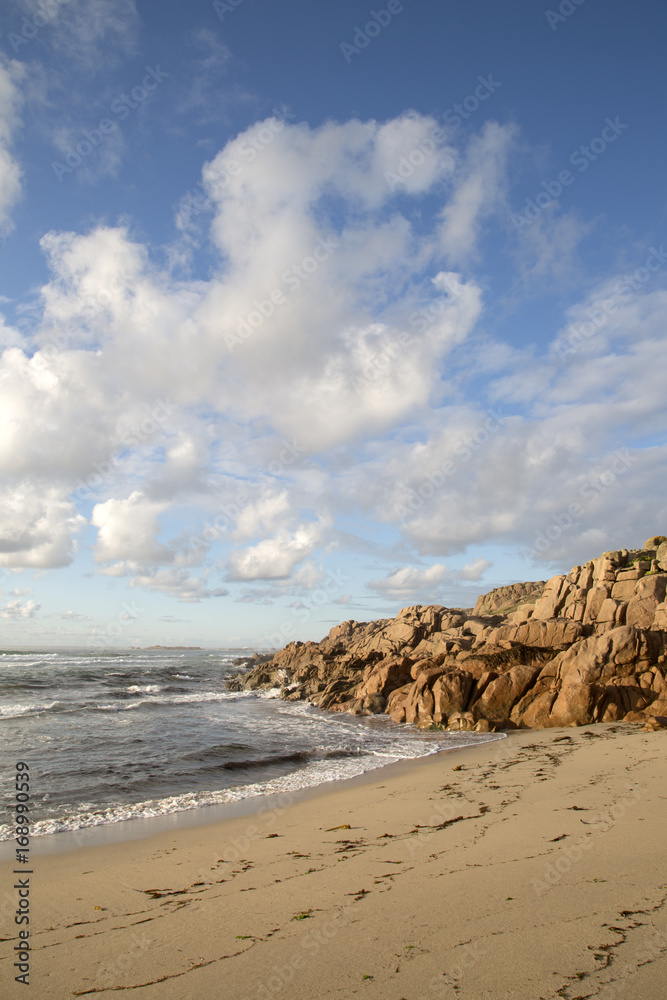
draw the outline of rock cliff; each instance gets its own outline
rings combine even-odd
[[[395,721],[458,730],[492,731],[511,728],[539,728],[621,720],[643,722],[667,716],[667,537],[654,535],[641,550],[610,551],[547,582],[519,584],[498,588],[478,600],[474,611],[433,606],[414,606],[403,609],[396,618],[366,623],[347,621],[337,626],[320,642],[294,642],[230,683],[235,688],[278,687],[284,700],[307,700],[321,708],[360,715],[386,713]]]

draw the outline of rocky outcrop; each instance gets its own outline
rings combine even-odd
[[[385,713],[397,722],[459,730],[492,731],[511,728],[539,728],[621,720],[640,722],[667,716],[667,537],[654,535],[641,549],[612,551],[545,582],[515,584],[496,589],[478,600],[474,610],[417,605],[403,609],[396,618],[366,623],[348,621],[337,626],[320,642],[293,642],[267,660],[263,656],[248,673],[232,682],[237,688],[275,687],[285,700],[308,700],[319,708],[361,715]]]
[[[503,586],[494,589],[487,594],[479,597],[474,608],[474,614],[507,613],[516,609],[523,603],[533,603],[542,595],[546,581],[533,582],[517,583]]]

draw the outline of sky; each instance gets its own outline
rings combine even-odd
[[[664,100],[666,8],[654,2],[498,0],[399,0],[318,4],[304,0],[5,0],[0,11],[0,640],[2,647],[193,645],[267,649],[323,636],[339,621],[387,618],[416,603],[470,608],[478,595],[504,583],[547,578],[614,548],[638,548],[652,534],[667,533],[665,409],[667,273]]]

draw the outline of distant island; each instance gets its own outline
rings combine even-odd
[[[152,645],[147,647],[130,647],[134,649],[157,650],[202,650],[204,647],[194,646],[174,646],[156,645]]]

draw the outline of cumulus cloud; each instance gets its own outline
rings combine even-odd
[[[0,610],[0,617],[5,619],[16,620],[34,618],[41,605],[32,600],[22,603],[19,599],[10,601]]]
[[[369,581],[369,588],[382,596],[392,599],[416,599],[428,593],[433,593],[447,577],[449,572],[446,565],[436,563],[425,569],[407,566],[394,570],[383,579]]]
[[[157,569],[142,566],[130,580],[128,585],[133,588],[137,587],[171,596],[184,603],[198,603],[204,599],[227,596],[229,592],[225,587],[209,587],[206,583],[206,574],[202,577],[190,576],[186,568]]]
[[[324,526],[322,522],[307,524],[301,524],[292,532],[283,530],[273,537],[264,539],[255,545],[232,551],[227,562],[227,580],[285,579],[289,577],[297,565],[314,551],[322,542]]]
[[[0,314],[0,350],[4,350],[11,347],[24,347],[24,340],[19,331],[12,327],[6,324],[5,317]]]
[[[98,225],[88,233],[48,232],[41,242],[51,273],[40,292],[41,314],[29,332],[31,346],[9,326],[0,363],[0,474],[0,564],[12,567],[66,565],[73,557],[76,536],[86,522],[74,505],[91,503],[98,571],[187,602],[224,594],[214,575],[236,582],[267,580],[276,584],[245,593],[262,600],[280,599],[288,586],[315,586],[314,554],[331,542],[334,519],[358,513],[394,528],[405,548],[395,557],[387,545],[377,559],[447,556],[477,543],[529,544],[574,502],[580,504],[575,537],[617,542],[628,514],[651,535],[660,513],[662,446],[653,437],[663,406],[665,294],[659,273],[629,291],[615,292],[607,280],[572,304],[548,351],[483,338],[478,328],[485,315],[481,281],[456,269],[479,253],[485,226],[503,202],[513,129],[490,123],[461,151],[445,145],[393,190],[385,177],[436,123],[413,113],[387,122],[329,122],[315,129],[274,117],[249,127],[206,163],[201,174],[216,255],[206,279],[180,280],[159,266],[128,226]],[[376,594],[406,597],[434,593],[443,582],[478,581],[489,564],[479,557],[448,578],[444,565],[403,568],[371,583]],[[605,487],[604,470],[619,467],[618,450],[627,433],[652,441]],[[412,223],[423,194],[439,199],[443,209],[432,225]],[[564,530],[542,558],[565,558],[575,533]],[[559,229],[563,260],[573,253],[580,230]],[[557,260],[543,257],[534,266],[542,277],[558,271]],[[216,524],[200,546],[194,540],[204,517]],[[611,296],[616,306],[598,323],[592,320]],[[354,546],[353,534],[339,531],[339,544]]]
[[[177,282],[155,268],[146,248],[121,227],[99,226],[87,234],[49,232],[41,241],[52,275],[41,291],[43,314],[33,333],[37,350],[31,358],[12,331],[0,362],[2,442],[0,469],[14,479],[46,475],[65,498],[69,490],[82,500],[97,500],[91,521],[98,530],[95,558],[109,575],[131,575],[154,588],[160,585],[145,567],[184,567],[186,542],[159,540],[160,519],[179,497],[205,498],[215,451],[227,428],[244,421],[267,420],[275,435],[299,439],[299,453],[383,432],[409,413],[428,407],[439,361],[468,336],[482,310],[479,287],[451,272],[431,283],[427,319],[410,325],[406,314],[417,299],[437,243],[417,240],[407,219],[388,208],[394,195],[383,174],[435,123],[411,114],[388,123],[330,123],[315,130],[273,119],[248,129],[206,166],[203,177],[214,208],[212,233],[227,263],[208,281]],[[277,483],[243,504],[229,537],[248,544],[229,555],[228,572],[239,579],[283,578],[314,550],[320,531],[294,521],[294,486]],[[411,193],[419,193],[454,170],[454,154],[444,149],[437,164],[428,164],[412,182]],[[404,314],[381,319],[388,293],[400,273],[407,282]],[[238,345],[238,329],[257,308],[265,321]],[[342,216],[327,217],[325,192],[336,192],[346,207]],[[240,436],[236,450],[247,470],[248,443]],[[14,526],[10,549],[19,554],[23,543]],[[239,179],[228,172],[234,157],[244,166]],[[285,305],[266,307],[278,287]],[[196,417],[203,404],[208,423]],[[82,523],[64,520],[72,532]]]
[[[174,555],[168,547],[158,542],[156,538],[161,529],[158,518],[166,506],[148,501],[140,491],[135,491],[125,500],[111,499],[94,507],[90,523],[99,529],[96,556],[98,562],[130,561],[134,563],[161,563],[173,561]]]
[[[57,568],[69,565],[73,560],[77,547],[76,536],[86,523],[85,518],[77,513],[74,504],[57,488],[44,483],[32,482],[20,482],[12,486],[6,487],[0,492],[0,566],[9,567]]]
[[[536,360],[529,350],[508,360],[508,372],[489,383],[487,390],[494,404],[486,415],[469,405],[432,412],[424,442],[397,441],[385,452],[373,495],[368,498],[388,521],[399,521],[405,538],[423,555],[445,555],[464,551],[470,544],[496,543],[521,545],[531,557],[549,561],[576,561],[582,550],[594,553],[624,540],[628,547],[643,540],[626,537],[630,521],[639,534],[651,533],[665,513],[660,483],[665,455],[664,445],[651,439],[663,404],[660,374],[667,363],[667,349],[661,333],[667,293],[660,288],[630,293],[625,285],[618,286],[613,310],[607,317],[601,307],[622,277],[605,283],[567,313],[572,322],[555,335],[555,348]],[[628,437],[647,444],[630,449],[621,445]],[[585,321],[587,335],[570,339]],[[540,541],[549,529],[549,537],[548,545]]]
[[[278,493],[266,493],[256,501],[249,501],[240,509],[236,522],[234,538],[238,540],[245,540],[253,538],[259,533],[270,534],[291,515],[291,507],[288,490],[283,490]]]
[[[464,565],[459,575],[461,579],[474,582],[480,581],[483,577],[485,573],[493,564],[488,560],[482,557],[477,557],[476,559]]]

